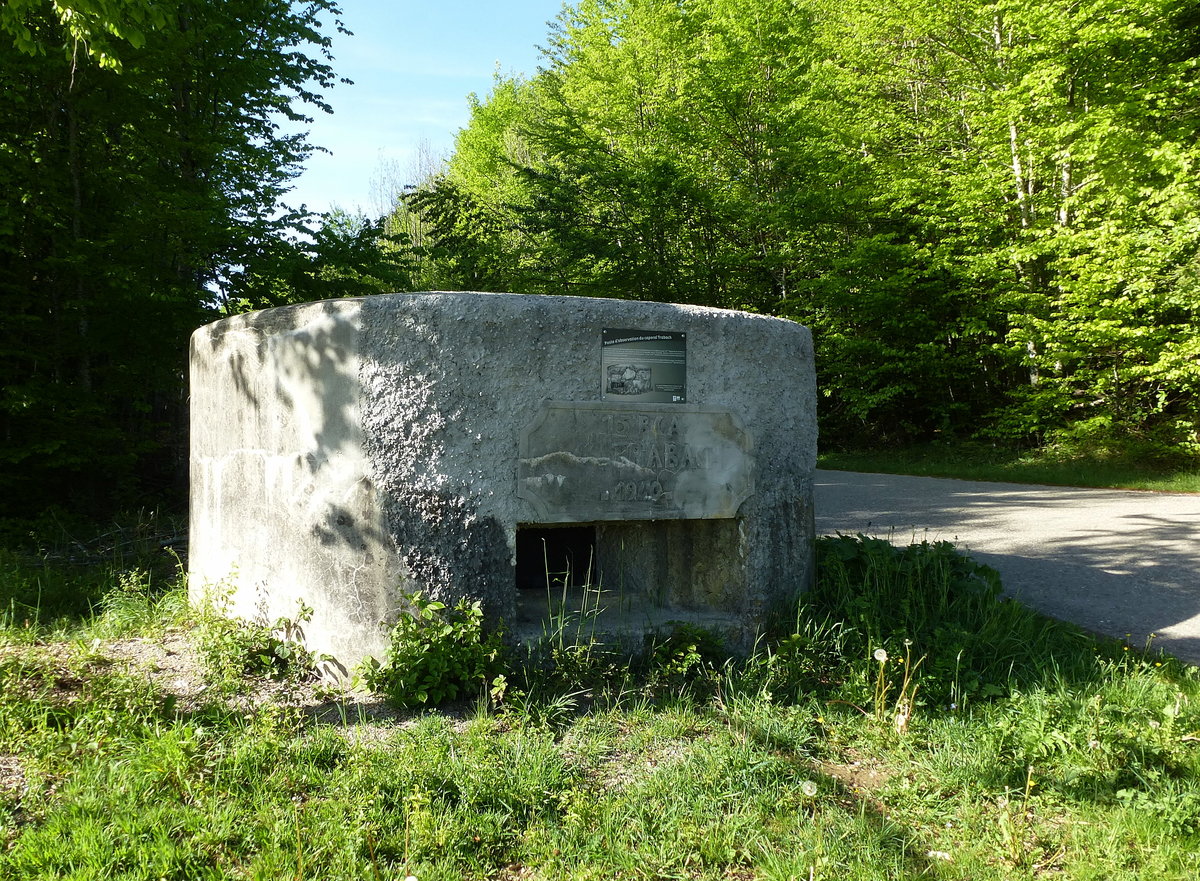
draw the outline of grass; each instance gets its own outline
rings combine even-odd
[[[846,537],[820,540],[820,581],[789,621],[750,658],[711,662],[701,634],[681,632],[630,671],[597,645],[551,669],[521,670],[522,655],[512,656],[509,693],[498,703],[481,696],[446,708],[407,711],[388,723],[313,716],[285,696],[308,687],[297,672],[282,701],[232,701],[229,688],[212,688],[189,703],[112,660],[113,633],[160,633],[179,627],[178,587],[120,575],[154,568],[134,561],[91,571],[98,599],[73,617],[8,617],[0,631],[0,877],[7,879],[370,879],[664,879],[1190,879],[1200,875],[1200,672],[1173,659],[1116,642],[1102,642],[999,597],[994,573],[940,543],[896,549],[876,540]],[[38,578],[46,602],[59,603],[46,563],[22,557],[6,569],[0,591],[27,593]],[[233,663],[210,667],[245,694],[265,681]],[[211,651],[245,652],[247,642],[223,637]],[[116,603],[113,593],[143,596],[149,605]]]
[[[854,471],[1065,486],[1114,488],[1182,493],[1200,493],[1200,462],[1175,460],[1163,462],[1127,454],[1075,454],[1049,449],[1021,453],[979,445],[952,446],[932,444],[893,450],[836,451],[820,454],[817,467],[832,470]]]

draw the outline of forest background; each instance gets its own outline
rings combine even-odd
[[[326,109],[321,94],[337,79],[328,36],[341,11],[333,1],[9,0],[0,18],[0,518],[56,505],[98,512],[150,500],[180,503],[186,490],[186,356],[192,329],[230,313],[315,299],[406,290],[460,289],[623,297],[740,308],[796,319],[814,329],[823,447],[897,446],[933,440],[1193,464],[1200,455],[1200,142],[1200,4],[1192,0],[955,0],[933,4],[911,0],[586,0],[567,6],[547,36],[542,68],[531,78],[498,78],[491,95],[477,101],[449,159],[397,185],[385,216],[312,215],[286,207],[288,186],[314,148],[303,134],[285,134],[278,120]]]

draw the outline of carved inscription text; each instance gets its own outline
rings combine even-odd
[[[693,406],[588,402],[584,403],[548,403],[522,434],[518,476],[518,496],[529,501],[540,522],[581,522],[611,520],[732,518],[752,489],[752,445],[749,437],[729,411]]]

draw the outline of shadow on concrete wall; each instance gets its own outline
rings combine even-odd
[[[279,445],[274,454],[296,454],[309,475],[329,482],[331,471],[346,470],[361,457],[362,440],[357,410],[359,399],[356,347],[357,326],[348,318],[345,302],[332,301],[281,308],[232,318],[218,332],[210,335],[205,359],[217,369],[226,371],[238,399],[221,404],[230,413],[252,421],[248,441]],[[374,490],[368,480],[347,477],[342,498],[326,498],[313,514],[312,534],[323,547],[339,544],[366,553],[386,541],[382,530],[362,516]]]
[[[234,349],[224,360],[228,364],[232,383],[245,404],[257,411],[264,404],[257,391],[263,388],[265,375],[273,373],[273,391],[285,405],[296,406],[292,391],[302,384],[313,388],[321,406],[317,437],[319,450],[334,450],[345,445],[353,427],[352,410],[355,404],[355,378],[347,369],[353,350],[353,326],[345,321],[344,310],[333,301],[275,309],[228,318],[219,332],[209,334],[207,360],[211,363],[221,362],[224,349]],[[280,354],[284,355],[293,374],[288,381],[275,370]],[[256,356],[252,362],[239,344],[245,341],[247,332],[253,335]],[[281,338],[291,352],[278,352]]]

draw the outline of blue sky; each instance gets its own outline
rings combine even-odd
[[[450,153],[456,131],[466,125],[469,115],[468,94],[488,95],[496,72],[535,74],[539,60],[538,46],[545,43],[549,24],[563,7],[559,0],[342,0],[345,24],[354,36],[333,33],[336,74],[353,80],[355,85],[339,85],[327,96],[334,115],[319,113],[310,128],[310,142],[331,150],[333,155],[314,153],[286,200],[292,205],[306,204],[310,210],[324,211],[334,206],[376,214],[379,209],[379,186],[372,183],[387,166],[403,177],[414,167],[423,142],[436,157]]]

